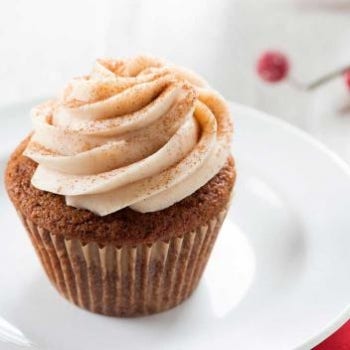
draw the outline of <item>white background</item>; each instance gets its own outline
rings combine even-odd
[[[287,84],[267,85],[260,81],[254,70],[256,59],[263,50],[270,48],[280,49],[289,55],[292,65],[292,76],[299,80],[307,82],[337,67],[350,62],[350,0],[165,0],[81,1],[14,0],[0,2],[0,106],[34,98],[41,98],[55,94],[70,77],[87,73],[96,57],[107,56],[125,56],[143,52],[161,56],[196,70],[229,99],[261,109],[300,126],[318,137],[350,161],[350,143],[347,139],[350,131],[350,111],[346,108],[350,103],[350,95],[340,78],[312,93],[298,91]]]

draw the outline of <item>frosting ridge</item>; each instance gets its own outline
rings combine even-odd
[[[128,206],[137,211],[146,212],[161,210],[190,195],[216,175],[223,166],[229,154],[232,128],[228,106],[222,97],[208,86],[204,80],[192,72],[152,57],[138,56],[131,59],[120,60],[108,59],[97,60],[90,75],[71,80],[57,99],[46,102],[34,108],[32,112],[34,132],[24,154],[39,164],[32,178],[32,183],[36,188],[65,196],[67,205],[88,209],[99,215],[106,215]]]

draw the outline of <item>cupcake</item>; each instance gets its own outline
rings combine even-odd
[[[98,59],[89,75],[72,79],[57,97],[34,108],[32,114],[34,130],[16,149],[8,162],[5,179],[7,191],[28,233],[32,243],[48,277],[60,294],[78,306],[96,313],[117,316],[136,316],[160,312],[178,305],[191,295],[200,280],[228,208],[235,179],[235,167],[230,151],[232,127],[229,109],[226,101],[195,73],[152,57],[139,56],[127,59]]]

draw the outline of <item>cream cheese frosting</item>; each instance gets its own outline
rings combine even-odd
[[[72,79],[57,99],[48,101],[34,108],[32,114],[34,130],[24,154],[39,164],[31,180],[33,186],[42,190],[65,196],[67,206],[88,209],[101,217],[127,207],[140,212],[158,211],[170,206],[195,192],[219,172],[229,156],[232,127],[229,110],[225,100],[202,79],[193,72],[152,57],[139,56],[129,59],[97,59],[90,75]]]

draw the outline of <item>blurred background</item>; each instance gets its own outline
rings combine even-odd
[[[0,105],[5,105],[44,98],[56,94],[70,77],[87,73],[96,57],[107,56],[126,56],[138,53],[147,53],[161,56],[182,65],[188,66],[201,74],[228,99],[260,109],[299,126],[316,136],[344,157],[350,162],[350,142],[346,142],[350,129],[350,90],[346,88],[342,76],[312,92],[305,92],[292,87],[287,83],[267,84],[260,79],[255,70],[256,59],[267,49],[278,49],[287,55],[291,63],[291,75],[300,82],[308,82],[334,69],[350,62],[350,0],[344,0],[175,0],[147,1],[143,0],[57,1],[31,0],[14,0],[1,3],[0,24]]]

